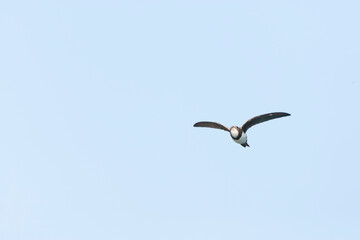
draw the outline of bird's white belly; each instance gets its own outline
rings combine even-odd
[[[247,142],[247,137],[246,133],[243,133],[240,138],[236,140],[237,139],[233,139],[236,143],[243,144]]]

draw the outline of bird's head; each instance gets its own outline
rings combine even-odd
[[[238,127],[236,126],[232,126],[230,129],[230,134],[233,139],[238,139],[240,138],[242,134],[242,130]]]

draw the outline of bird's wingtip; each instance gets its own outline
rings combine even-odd
[[[286,112],[279,112],[279,114],[281,114],[283,116],[291,116],[291,114]]]

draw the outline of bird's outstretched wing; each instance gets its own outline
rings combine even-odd
[[[203,121],[202,122],[198,122],[194,124],[194,127],[204,127],[220,129],[226,131],[230,132],[229,131],[229,129],[221,124],[215,122],[211,122]]]
[[[279,112],[275,112],[273,113],[269,113],[257,116],[250,119],[246,122],[243,124],[242,129],[245,132],[250,128],[255,125],[266,121],[270,120],[287,116],[291,116],[290,115],[289,113]]]

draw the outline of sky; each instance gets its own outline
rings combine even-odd
[[[152,1],[39,1],[14,1],[0,2],[0,226],[0,239],[15,240],[45,240],[100,239],[146,240],[231,239],[360,240],[360,153],[359,144],[360,126],[360,58],[359,1]],[[252,116],[278,111],[291,113],[290,117],[273,120],[253,127],[247,132],[250,149],[234,143],[228,133],[216,129],[194,128],[193,123],[200,121],[216,121],[228,126],[241,125]]]

